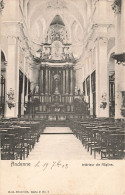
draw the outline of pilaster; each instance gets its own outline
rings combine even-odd
[[[96,113],[97,117],[109,117],[109,80],[108,75],[107,58],[107,38],[102,37],[98,37],[96,44],[96,78]]]
[[[1,101],[1,28],[0,29],[0,103]],[[2,21],[2,11],[4,7],[4,4],[2,0],[0,0],[0,27],[1,27]]]
[[[10,93],[11,90],[13,90],[14,96],[14,104],[12,108],[9,108],[7,103],[6,102],[5,113],[5,117],[17,117],[18,115],[18,102],[19,78],[19,58],[18,60],[19,56],[18,43],[18,39],[16,37],[12,36],[8,37],[8,64],[6,70],[6,90],[7,94]],[[6,101],[8,102],[8,95],[6,95]]]

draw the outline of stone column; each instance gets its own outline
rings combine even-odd
[[[48,94],[48,83],[49,85],[48,78],[48,67],[46,67],[46,83],[45,90],[45,94]]]
[[[1,102],[1,27],[0,29],[0,104]],[[2,24],[2,11],[4,7],[3,2],[0,0],[0,28]]]
[[[62,95],[63,93],[63,68],[60,72],[61,85],[61,91],[60,91]]]
[[[41,69],[40,74],[40,93],[43,94],[43,69]]]
[[[0,29],[0,102],[1,100],[1,27]],[[2,15],[1,14],[2,10],[4,7],[2,2],[0,2],[0,27],[1,25],[1,19]],[[1,159],[1,134],[0,136],[0,161]]]
[[[108,74],[107,59],[107,38],[102,37],[98,37],[97,39],[96,46],[96,113],[97,117],[109,117],[109,78]],[[104,109],[102,106],[103,102],[102,104],[103,101],[105,105],[106,103],[106,107]]]
[[[19,87],[19,45],[18,47],[19,42],[17,38],[13,36],[14,37],[8,37],[8,63],[6,71],[6,92],[9,93],[10,91],[10,89],[12,89],[14,93],[14,98],[15,106],[10,109],[6,103],[5,112],[5,117],[17,117],[18,115],[18,103]],[[8,96],[6,96],[6,100],[8,101]]]
[[[29,0],[25,0],[24,3],[24,15],[27,22],[27,5]]]
[[[53,71],[51,69],[51,94],[53,93],[52,89],[53,91],[53,72],[52,74]]]
[[[50,67],[48,71],[49,71],[48,75],[49,73],[49,80],[48,78],[49,84],[48,83],[49,88],[49,94],[51,94],[51,77],[50,70],[51,72]]]
[[[50,94],[52,94],[52,69],[50,69]]]
[[[125,52],[125,0],[122,0],[121,5],[122,6],[121,9],[121,37],[122,43],[121,48],[122,46],[122,51]]]
[[[84,99],[87,103],[88,101],[87,94],[87,90],[86,77],[87,77],[86,72],[86,66],[85,64],[84,71],[84,77],[85,81],[84,79],[85,83],[85,97],[84,95],[85,99]]]
[[[66,90],[65,92],[65,88],[66,82],[65,84],[66,76],[65,71],[67,70],[63,69],[63,94],[65,94]]]
[[[92,87],[91,77],[91,73],[92,59],[92,52],[90,52],[89,61],[89,67],[90,81],[90,115],[93,115],[93,100]]]
[[[25,115],[24,114],[24,95],[25,91],[24,93],[25,89],[25,76],[23,72],[23,84],[22,88],[21,101],[21,116]]]
[[[0,29],[0,105],[1,103],[1,27]],[[2,15],[1,10],[1,4],[0,7],[0,27],[1,25],[1,19]],[[0,106],[1,108],[1,104]]]
[[[73,68],[71,68],[70,73],[70,94],[73,94]]]
[[[24,69],[23,72],[24,70],[23,75],[23,84],[22,88],[21,101],[21,116],[25,115],[24,114],[24,108],[25,98],[24,100],[25,92],[25,71],[26,61],[25,54],[22,56],[24,56],[23,59],[23,65]],[[24,51],[23,52],[24,54]]]
[[[67,66],[66,73],[66,94],[69,94],[69,71]]]
[[[93,113],[93,97],[92,90],[92,86],[91,83],[92,85],[91,78],[91,73],[90,76],[90,114],[92,117]]]
[[[28,87],[29,83],[28,82],[28,77],[27,80],[27,90],[26,91],[25,102],[28,102]]]
[[[125,91],[125,66],[123,66],[122,62],[121,64],[116,62],[115,65],[115,117],[116,119],[120,118],[124,118],[121,114],[121,110],[123,102],[122,97],[122,91]],[[120,7],[116,6],[115,18],[116,36],[116,54],[124,53],[125,51],[125,1],[123,0],[121,2],[121,9],[120,11]]]
[[[117,64],[116,62],[115,67],[115,117],[116,119],[120,118],[124,118],[123,117],[121,114],[122,100],[122,92],[120,91],[125,91],[125,67],[121,64]]]

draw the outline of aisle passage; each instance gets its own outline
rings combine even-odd
[[[83,149],[82,143],[73,135],[71,130],[67,127],[46,127],[44,131],[45,134],[42,134],[38,143],[36,143],[34,148],[31,152],[28,157],[28,160],[38,160],[36,159],[42,160],[46,159],[50,160],[53,159],[68,160],[72,159],[77,160],[83,159],[85,160],[89,159],[93,159],[95,158],[88,153],[84,147]]]

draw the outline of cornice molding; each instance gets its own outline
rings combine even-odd
[[[100,37],[101,39],[101,36],[104,40],[104,37],[107,41],[109,38],[110,37],[108,32],[104,32],[103,29],[104,28],[108,29],[109,28],[112,26],[115,26],[112,24],[106,24],[108,23],[104,24],[98,24],[94,23],[96,24],[92,24],[90,29],[89,32],[85,35],[83,36],[87,38],[85,39],[84,43],[84,46],[85,50],[89,50],[93,47],[92,46],[96,40],[97,39]]]
[[[45,62],[41,62],[41,66],[45,66],[56,67],[62,67],[69,66],[73,66],[74,64],[68,62],[64,63],[57,63]]]

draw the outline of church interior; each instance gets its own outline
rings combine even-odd
[[[1,79],[0,86],[0,155],[1,160],[15,160],[56,158],[63,159],[125,159],[125,0],[0,0],[0,75]]]

